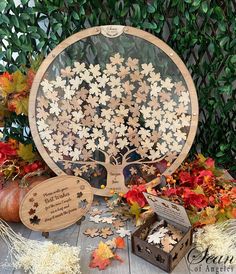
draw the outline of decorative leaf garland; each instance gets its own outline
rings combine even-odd
[[[31,62],[31,67],[29,68],[22,67],[22,71],[19,69],[13,73],[6,72],[0,75],[0,122],[4,122],[0,131],[0,137],[3,142],[0,142],[0,171],[3,181],[10,179],[14,179],[18,176],[21,177],[28,173],[44,167],[44,165],[35,149],[29,128],[28,116],[28,102],[31,85],[37,69],[42,60],[40,55]],[[12,149],[13,153],[9,153]]]
[[[182,204],[186,208],[188,215],[193,227],[201,227],[205,225],[218,223],[236,218],[236,180],[227,178],[224,175],[225,171],[220,169],[215,166],[215,161],[211,158],[206,158],[201,154],[199,154],[194,161],[184,162],[172,175],[166,176],[166,186],[153,188],[142,185],[134,185],[126,194],[121,197],[115,193],[111,199],[112,205],[121,205],[124,201],[128,206],[128,210],[124,206],[123,211],[127,214],[135,215],[137,226],[145,222],[146,218],[152,214],[152,211],[148,205],[143,193],[145,192],[162,197],[178,204]]]

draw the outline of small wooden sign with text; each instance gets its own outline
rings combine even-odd
[[[78,221],[90,208],[93,200],[93,193],[90,184],[85,181],[84,179],[73,176],[68,176],[60,176],[49,179],[41,183],[28,192],[21,203],[20,210],[20,217],[23,224],[32,230],[36,231],[47,232],[59,230],[67,227]]]

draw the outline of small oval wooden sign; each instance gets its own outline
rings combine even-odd
[[[59,230],[67,227],[78,221],[90,208],[93,200],[93,193],[90,184],[85,181],[84,179],[73,176],[67,176],[65,175],[52,178],[45,181],[36,186],[30,191],[26,195],[23,200],[20,207],[20,217],[23,224],[32,230],[36,231],[47,232]]]

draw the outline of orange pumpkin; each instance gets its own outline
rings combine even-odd
[[[11,181],[4,187],[0,190],[0,218],[6,221],[11,222],[20,222],[19,212],[19,208],[22,200],[28,191],[41,182],[49,178],[49,176],[44,175],[43,176],[41,171],[37,171],[35,172],[29,173],[20,180]],[[39,176],[34,176],[37,175]]]

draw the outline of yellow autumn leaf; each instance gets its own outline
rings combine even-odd
[[[234,219],[235,218],[233,212],[233,208],[231,207],[229,207],[225,209],[227,218],[232,219]]]
[[[142,210],[146,210],[142,213],[141,212],[138,219],[136,219],[136,226],[139,226],[145,223],[147,219],[153,215],[153,210],[149,207],[151,206],[147,206],[142,208],[144,209]]]
[[[198,185],[193,191],[194,192],[197,194],[204,194],[205,195],[204,191],[202,187]]]
[[[201,225],[205,225],[214,224],[216,221],[216,216],[218,213],[218,207],[213,208],[209,207],[206,207],[206,209],[201,211],[198,215],[199,216],[199,220],[198,221]]]
[[[203,154],[197,154],[197,158],[199,159],[199,162],[203,164],[206,160],[206,159]]]
[[[217,204],[214,208],[210,207],[206,207],[205,210],[208,217],[216,216],[218,212],[219,209]]]
[[[16,100],[15,101],[15,111],[17,115],[22,114],[28,115],[28,108],[29,98],[27,97],[23,97],[25,98],[19,98]]]
[[[137,221],[140,215],[141,209],[138,203],[136,202],[135,202],[131,205],[130,210],[130,212],[131,214],[136,216],[136,219]]]
[[[211,217],[203,218],[202,218],[200,222],[202,226],[203,225],[206,225],[215,224],[216,220],[216,217],[212,216]]]
[[[109,245],[107,245],[101,241],[99,244],[97,249],[96,250],[96,255],[103,259],[108,259],[114,257],[114,255],[110,248],[107,246]]]
[[[17,152],[19,157],[20,157],[24,160],[28,162],[30,162],[34,160],[35,158],[35,152],[34,154],[32,144],[26,145],[20,143],[19,146],[19,148]]]
[[[26,77],[25,75],[18,70],[18,71],[15,72],[11,74],[11,79],[10,79],[7,77],[2,76],[0,79],[0,89],[3,97],[8,97],[6,96],[12,93],[18,93],[26,90],[28,86],[27,84]]]

